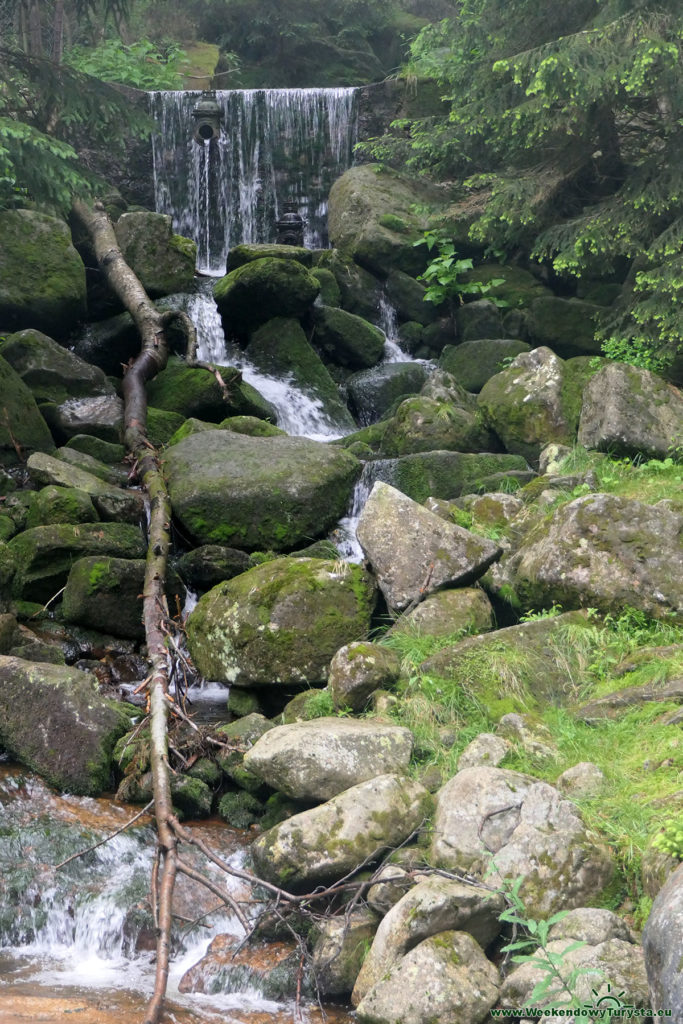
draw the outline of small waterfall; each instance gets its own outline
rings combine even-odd
[[[206,94],[189,91],[152,93],[151,108],[159,129],[153,140],[154,180],[157,211],[172,215],[175,230],[197,241],[199,272],[222,276],[229,248],[241,242],[275,242],[277,222],[285,200],[295,201],[306,225],[305,245],[313,249],[327,246],[327,198],[331,184],[351,165],[357,130],[357,90],[353,88],[326,89],[280,89],[216,91],[215,98],[222,111],[222,126],[218,138],[200,143],[194,141],[193,109]]]
[[[278,426],[292,436],[304,436],[314,440],[328,441],[342,436],[349,431],[333,421],[325,412],[321,401],[308,395],[287,378],[277,378],[262,372],[252,363],[236,345],[227,345],[219,312],[213,298],[211,281],[201,283],[197,293],[189,297],[186,311],[197,327],[197,353],[200,360],[235,366],[242,371],[243,379],[259,391],[275,408],[278,418]]]
[[[362,549],[357,539],[357,527],[360,516],[373,488],[375,482],[379,479],[383,479],[382,468],[388,460],[377,460],[365,463],[361,475],[356,483],[351,499],[347,515],[341,519],[330,536],[330,540],[337,546],[342,557],[350,562],[360,563],[365,558]]]
[[[398,338],[398,326],[397,311],[384,291],[379,299],[379,320],[377,325],[385,336],[384,357],[382,362],[408,362],[413,361],[412,356],[401,349]]]

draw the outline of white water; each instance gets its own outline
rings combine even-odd
[[[343,436],[347,431],[327,415],[320,400],[305,393],[289,378],[278,378],[264,373],[253,364],[236,345],[227,345],[219,313],[208,281],[189,299],[187,311],[197,328],[197,353],[200,360],[237,367],[242,371],[243,379],[252,386],[273,405],[277,414],[278,426],[292,436],[304,436],[314,440],[327,441]]]
[[[327,89],[281,89],[216,91],[215,97],[223,112],[219,137],[201,144],[194,141],[193,108],[206,94],[191,91],[154,93],[150,102],[159,130],[153,139],[154,179],[157,211],[172,215],[175,229],[198,242],[198,270],[205,274],[224,275],[228,249],[240,242],[276,242],[276,225],[285,201],[294,201],[305,222],[304,244],[313,249],[327,246],[327,198],[332,182],[351,165],[357,130],[357,91],[352,88]]]

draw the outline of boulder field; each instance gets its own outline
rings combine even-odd
[[[253,828],[247,863],[264,882],[301,894],[347,882],[306,926],[306,986],[352,1002],[360,1024],[483,1024],[491,1010],[529,1006],[548,959],[572,972],[574,995],[584,1003],[616,992],[630,1006],[681,1009],[682,847],[679,842],[683,615],[683,397],[672,379],[600,358],[594,339],[595,303],[553,292],[525,267],[480,263],[472,281],[497,282],[490,296],[449,309],[424,302],[423,189],[365,164],[347,171],[330,195],[330,251],[254,245],[235,246],[213,291],[226,334],[263,374],[284,378],[338,428],[325,440],[285,434],[276,407],[225,360],[212,369],[191,364],[179,350],[149,388],[150,437],[158,446],[171,501],[175,549],[167,585],[177,680],[224,685],[216,723],[172,726],[173,802],[189,818],[217,814],[234,829]],[[0,269],[20,260],[27,270],[0,286],[0,749],[67,792],[146,802],[150,799],[149,737],[129,699],[148,670],[140,610],[146,540],[144,498],[130,483],[122,440],[122,373],[137,344],[128,315],[111,313],[75,336],[89,300],[83,263],[62,220],[36,211],[1,211]],[[135,210],[120,217],[116,237],[153,297],[192,288],[193,244],[173,235],[168,218]],[[180,987],[213,992],[255,975],[254,962],[232,964],[233,943],[223,935]],[[295,996],[300,955],[279,940],[272,946],[274,999]],[[377,305],[389,296],[396,310],[401,361],[386,361]],[[514,923],[532,941],[525,963],[501,955]],[[339,520],[357,519],[356,560]],[[561,1000],[559,980],[542,998]],[[37,246],[46,271],[33,273]]]

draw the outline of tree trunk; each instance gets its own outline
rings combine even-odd
[[[189,348],[194,344],[194,328],[185,314],[175,312],[160,314],[152,304],[138,279],[122,257],[111,222],[99,203],[93,209],[78,200],[73,207],[75,216],[90,236],[100,268],[109,286],[121,300],[133,318],[142,341],[140,354],[124,378],[124,438],[127,450],[135,457],[138,478],[146,490],[150,503],[149,538],[143,596],[143,617],[151,670],[148,686],[151,721],[151,760],[154,802],[161,866],[158,899],[157,956],[154,994],[146,1011],[145,1024],[157,1024],[160,1018],[167,983],[170,954],[172,897],[177,868],[177,840],[171,825],[174,815],[171,797],[167,733],[169,703],[167,695],[169,655],[165,644],[164,621],[168,616],[165,594],[166,567],[170,538],[170,502],[156,452],[146,437],[147,402],[145,384],[165,367],[169,355],[164,329],[170,321],[179,318],[187,334]]]
[[[64,0],[55,0],[55,6],[53,24],[53,61],[57,64],[61,64],[63,53],[64,31]]]
[[[40,0],[30,0],[28,12],[29,38],[29,51],[32,56],[39,57],[43,56],[42,31],[40,8]]]

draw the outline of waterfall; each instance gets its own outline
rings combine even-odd
[[[194,140],[193,108],[207,94],[189,91],[152,93],[151,108],[159,129],[153,138],[154,181],[157,211],[172,215],[175,230],[197,241],[199,272],[222,276],[229,248],[241,242],[275,242],[277,222],[285,200],[295,201],[305,222],[305,246],[318,249],[327,245],[326,215],[329,187],[352,163],[357,127],[357,90],[353,88],[323,89],[279,89],[216,91],[215,96],[223,114],[218,138],[199,143]]]
[[[398,322],[397,311],[384,291],[379,298],[378,321],[377,325],[385,336],[383,363],[408,362],[414,361],[412,356],[401,348],[398,338]]]

